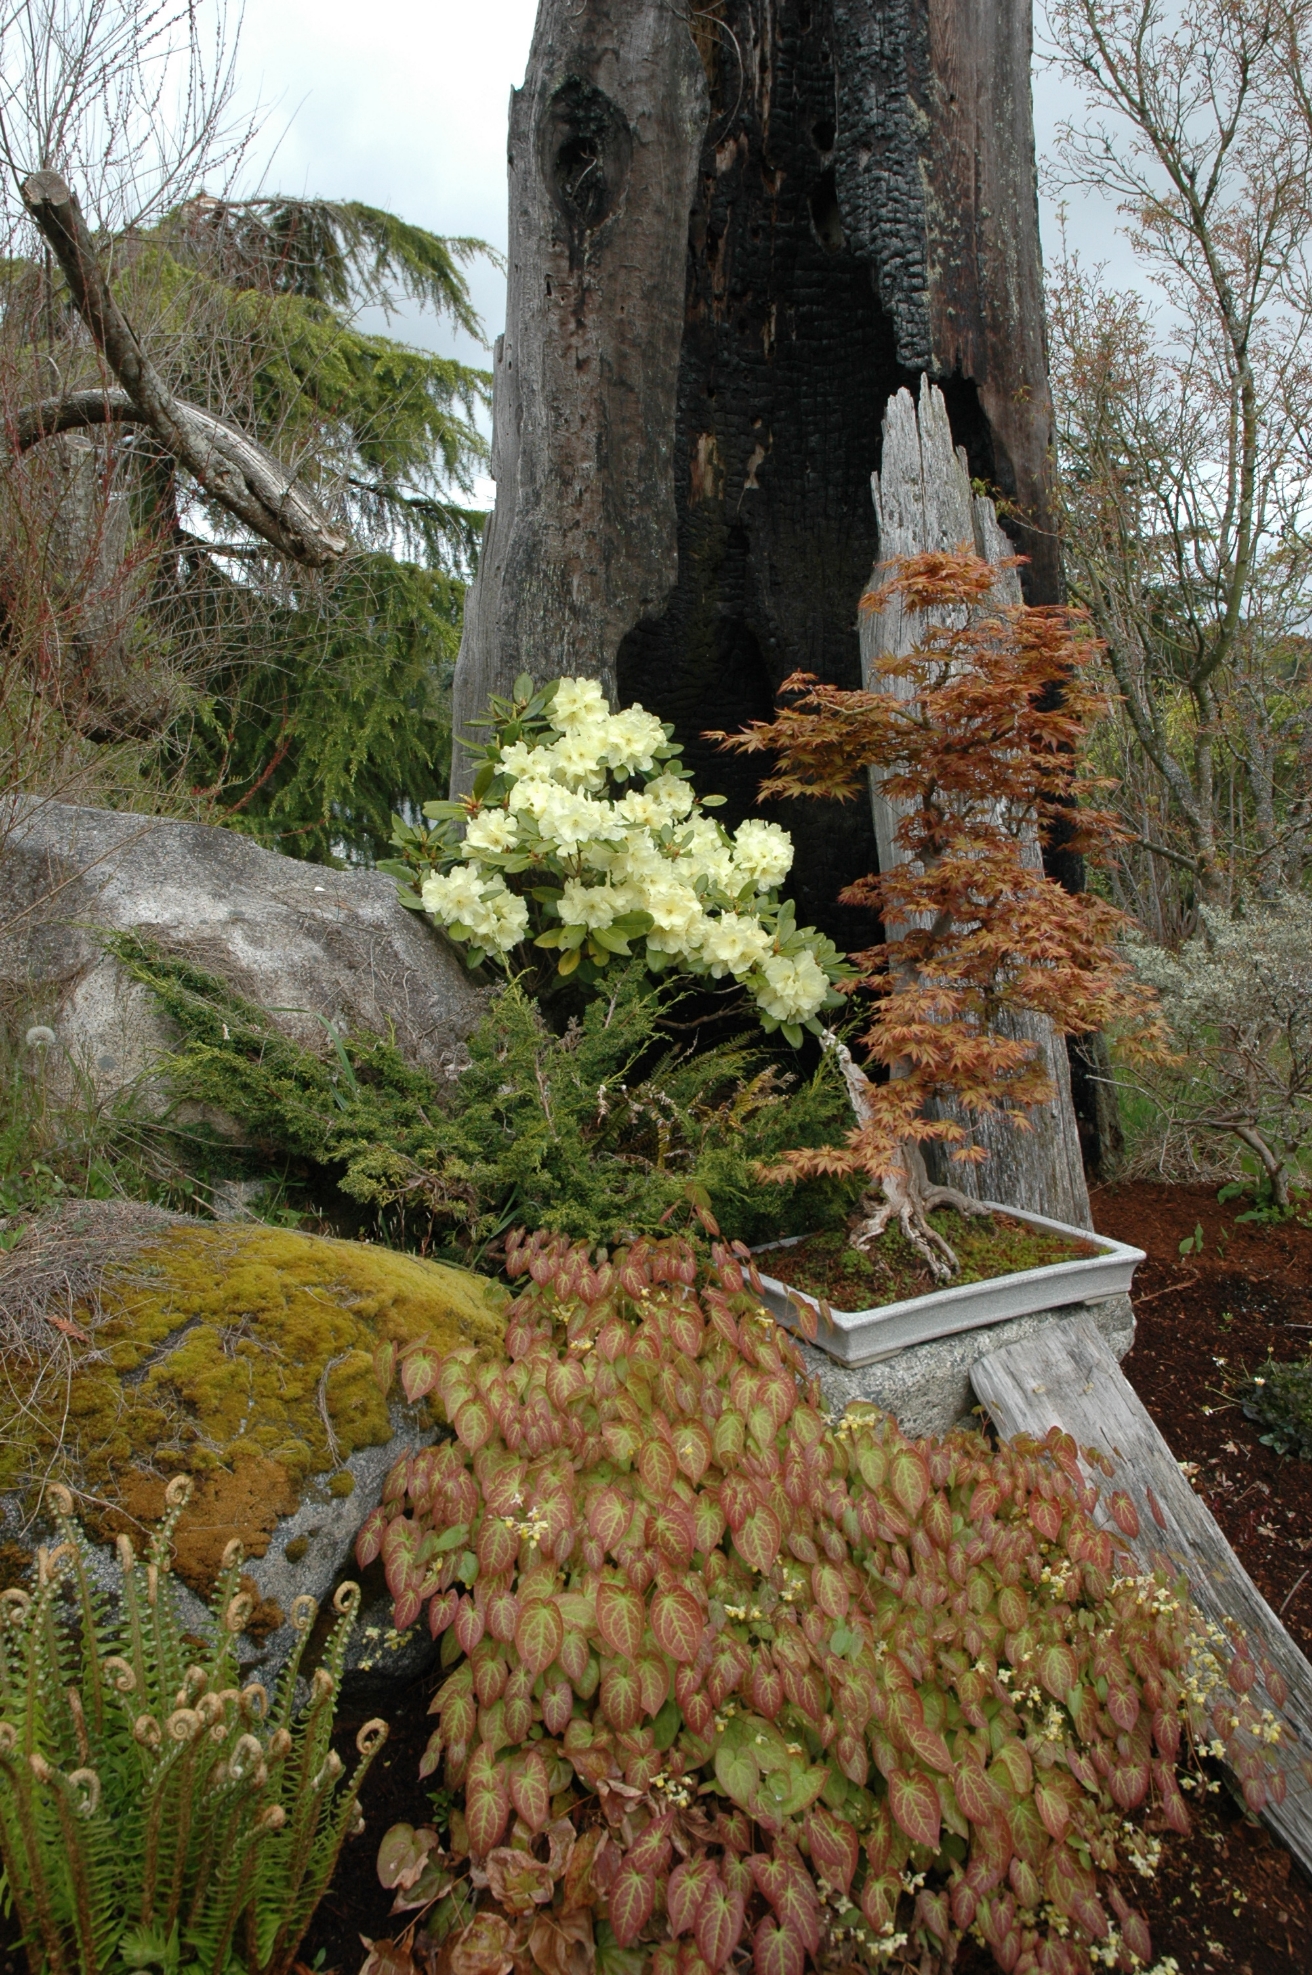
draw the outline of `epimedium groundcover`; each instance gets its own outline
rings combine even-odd
[[[361,1565],[382,1554],[399,1630],[426,1617],[448,1668],[423,1769],[453,1794],[446,1848],[433,1826],[392,1828],[379,1867],[412,1922],[398,1942],[374,1944],[375,1971],[434,1966],[455,1975],[572,1975],[599,1960],[609,1974],[706,1975],[749,1947],[756,1975],[800,1975],[813,1964],[877,1970],[926,1950],[946,1963],[963,1933],[985,1941],[1002,1970],[1045,1975],[1147,1964],[1152,1946],[1131,1889],[1156,1863],[1151,1826],[1190,1829],[1184,1790],[1207,1787],[1198,1759],[1224,1753],[1254,1810],[1284,1793],[1269,1747],[1280,1731],[1248,1698],[1258,1672],[1246,1648],[1206,1629],[1179,1586],[1131,1573],[1066,1435],[994,1446],[974,1432],[914,1443],[871,1407],[829,1422],[796,1347],[759,1305],[748,1252],[713,1241],[709,1266],[685,1237],[637,1241],[611,1254],[540,1233],[511,1237],[506,1264],[522,1290],[510,1309],[505,1354],[411,1348],[399,1361],[407,1395],[429,1394],[452,1435],[399,1462],[358,1540]],[[1136,1531],[1133,1504],[1118,1492],[1110,1506],[1122,1530]],[[1262,1667],[1278,1705],[1280,1676]]]

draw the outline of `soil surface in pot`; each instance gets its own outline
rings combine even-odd
[[[895,1221],[889,1226],[871,1256],[851,1246],[847,1231],[817,1232],[789,1247],[761,1256],[759,1265],[787,1285],[828,1302],[833,1309],[851,1313],[914,1298],[941,1288],[955,1287],[1090,1256],[1099,1252],[1091,1243],[1042,1231],[1003,1215],[974,1218],[944,1208],[929,1215],[930,1222],[956,1253],[962,1267],[949,1283],[937,1285],[925,1261],[916,1253]]]

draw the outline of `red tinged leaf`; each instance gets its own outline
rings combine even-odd
[[[675,1427],[673,1436],[674,1448],[679,1468],[695,1488],[712,1460],[713,1449],[710,1433],[700,1421],[683,1421]]]
[[[535,1832],[544,1829],[550,1820],[551,1795],[548,1771],[542,1757],[534,1750],[512,1765],[509,1788],[511,1801],[522,1820]]]
[[[621,1659],[635,1660],[641,1651],[645,1620],[644,1603],[641,1595],[630,1586],[608,1580],[602,1582],[597,1591],[597,1626],[603,1640],[612,1653]]]
[[[636,1661],[634,1670],[637,1678],[641,1705],[643,1714],[649,1717],[658,1714],[670,1692],[670,1677],[668,1669],[664,1662],[648,1656]]]
[[[698,1495],[693,1511],[694,1540],[697,1549],[707,1555],[718,1547],[725,1528],[725,1517],[717,1499],[706,1491]]]
[[[678,1586],[671,1586],[657,1593],[651,1605],[651,1625],[657,1640],[664,1652],[677,1662],[687,1664],[695,1660],[700,1649],[705,1631],[705,1621],[700,1607],[690,1591]]]
[[[1036,1784],[1034,1795],[1035,1805],[1044,1827],[1055,1841],[1060,1842],[1064,1837],[1072,1809],[1066,1798],[1058,1788],[1041,1778]]]
[[[938,1851],[941,1831],[941,1808],[936,1790],[927,1776],[894,1769],[888,1777],[889,1804],[898,1826],[914,1841]]]
[[[401,1380],[406,1399],[412,1405],[433,1390],[439,1379],[441,1368],[441,1356],[432,1344],[419,1344],[408,1348],[401,1360]]]
[[[924,1457],[911,1447],[901,1447],[892,1456],[889,1471],[889,1484],[897,1501],[910,1517],[918,1516],[931,1492],[930,1477]]]
[[[1036,1532],[1047,1542],[1056,1542],[1060,1536],[1062,1521],[1061,1511],[1057,1504],[1035,1496],[1028,1504],[1028,1517]]]
[[[508,1975],[514,1964],[514,1937],[509,1923],[504,1916],[488,1909],[478,1913],[451,1950],[452,1975]]]
[[[484,1857],[499,1841],[505,1828],[510,1808],[507,1792],[495,1787],[475,1787],[471,1782],[466,1789],[465,1818],[471,1852],[477,1857]]]
[[[540,1600],[526,1600],[521,1605],[515,1625],[515,1645],[523,1665],[534,1676],[544,1672],[558,1658],[564,1639],[564,1626],[558,1607],[552,1602]]]
[[[1125,1733],[1132,1732],[1138,1720],[1140,1709],[1139,1697],[1133,1688],[1114,1686],[1109,1689],[1106,1701],[1107,1711],[1115,1726]]]
[[[485,1623],[482,1611],[468,1598],[462,1598],[454,1622],[454,1630],[458,1643],[466,1654],[471,1653],[484,1635]]]
[[[1123,1534],[1130,1539],[1138,1538],[1140,1530],[1139,1517],[1133,1501],[1124,1491],[1118,1490],[1112,1494],[1108,1506],[1113,1519]]]
[[[1074,1652],[1068,1644],[1058,1642],[1049,1646],[1040,1654],[1038,1665],[1041,1682],[1054,1699],[1063,1702],[1077,1683],[1079,1670]]]
[[[485,1607],[487,1630],[492,1637],[503,1643],[513,1640],[519,1612],[519,1598],[507,1589],[502,1588],[488,1597]]]
[[[809,1812],[807,1828],[812,1860],[822,1878],[845,1895],[849,1894],[858,1859],[858,1842],[855,1830],[845,1821],[823,1806],[816,1806]]]
[[[999,1800],[981,1764],[967,1759],[958,1768],[953,1782],[958,1803],[966,1818],[973,1824],[990,1824],[998,1817]]]
[[[721,1483],[719,1493],[720,1504],[730,1529],[736,1535],[744,1526],[749,1515],[758,1502],[757,1490],[747,1477],[739,1474],[728,1474]],[[725,1416],[721,1415],[721,1425]]]
[[[1027,1748],[1017,1737],[1009,1737],[1002,1744],[990,1769],[990,1775],[1004,1790],[1017,1797],[1027,1796],[1033,1788],[1033,1767]]]
[[[444,1593],[436,1594],[430,1599],[428,1613],[430,1634],[435,1640],[453,1623],[459,1604],[458,1594],[452,1589]]]
[[[770,1572],[778,1556],[781,1539],[780,1523],[773,1509],[762,1503],[754,1509],[735,1536],[735,1542],[740,1554],[749,1565],[763,1576]]]
[[[698,1907],[694,1922],[694,1937],[699,1953],[711,1969],[719,1969],[727,1963],[741,1939],[745,1915],[745,1903],[742,1895],[733,1893],[717,1878],[712,1878]]]
[[[674,1811],[668,1811],[656,1816],[628,1848],[626,1858],[639,1870],[659,1877],[665,1873],[671,1853],[670,1830],[674,1821]]]
[[[541,1701],[543,1722],[548,1734],[555,1736],[563,1735],[572,1718],[574,1699],[573,1689],[568,1678],[561,1674],[553,1678],[549,1676],[544,1685]]]
[[[620,1948],[629,1948],[636,1942],[655,1905],[656,1882],[654,1876],[643,1872],[626,1858],[620,1866],[610,1890],[608,1903],[610,1923]]]
[[[387,1504],[380,1504],[371,1511],[364,1521],[357,1535],[355,1550],[357,1564],[362,1570],[377,1558],[382,1549],[384,1536],[391,1519],[391,1512]]]
[[[768,1648],[758,1648],[750,1677],[750,1696],[754,1709],[768,1720],[775,1720],[783,1704],[784,1690],[782,1677],[768,1656]]]
[[[566,1629],[559,1653],[560,1664],[570,1680],[576,1685],[584,1680],[587,1674],[590,1658],[587,1637],[580,1631]]]
[[[677,1866],[671,1875],[666,1890],[666,1903],[671,1933],[676,1937],[692,1928],[699,1907],[705,1894],[716,1877],[714,1863],[704,1854],[689,1859]]]
[[[516,1528],[505,1518],[485,1513],[482,1519],[474,1545],[481,1572],[488,1577],[506,1576],[514,1567],[518,1558],[521,1540]]]
[[[639,1454],[639,1471],[647,1488],[658,1502],[667,1496],[678,1472],[678,1465],[673,1450],[665,1440],[653,1436],[644,1443]]]
[[[820,1610],[838,1621],[846,1617],[850,1601],[849,1593],[841,1572],[832,1563],[819,1563],[813,1567],[811,1575],[813,1594]]]
[[[643,1712],[638,1678],[632,1665],[623,1661],[610,1663],[603,1671],[601,1683],[601,1706],[606,1719],[618,1732],[627,1733],[637,1728],[642,1719]]]
[[[913,1753],[929,1767],[944,1775],[951,1775],[955,1765],[943,1736],[923,1723],[911,1725],[906,1732],[906,1739]]]
[[[480,1399],[466,1400],[458,1409],[452,1422],[459,1439],[471,1452],[475,1452],[490,1440],[493,1430],[493,1421],[488,1406]]]
[[[590,1533],[612,1554],[624,1540],[632,1520],[633,1505],[617,1488],[607,1487],[602,1489],[589,1505],[587,1519]]]
[[[753,1959],[754,1975],[803,1975],[806,1953],[802,1940],[789,1928],[781,1926],[768,1914],[758,1923],[753,1940]]]

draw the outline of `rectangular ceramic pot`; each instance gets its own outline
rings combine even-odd
[[[861,1366],[894,1356],[909,1347],[978,1327],[1002,1323],[1033,1312],[1098,1301],[1129,1290],[1135,1269],[1145,1258],[1144,1251],[1104,1236],[1026,1211],[986,1201],[987,1206],[1031,1226],[1093,1244],[1096,1254],[964,1285],[950,1285],[915,1298],[857,1311],[831,1309],[828,1321],[821,1315],[818,1299],[787,1284],[786,1252],[804,1237],[789,1237],[756,1249],[764,1300],[781,1323],[799,1330],[799,1315],[791,1296],[808,1303],[817,1314],[816,1344],[846,1366]],[[770,1265],[781,1270],[778,1276],[765,1273]]]

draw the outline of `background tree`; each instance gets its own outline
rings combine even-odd
[[[1116,897],[1160,940],[1175,942],[1192,928],[1197,905],[1229,906],[1248,892],[1270,898],[1302,877],[1312,846],[1312,717],[1305,624],[1312,595],[1312,550],[1305,493],[1312,420],[1312,375],[1305,354],[1312,313],[1312,118],[1306,68],[1312,12],[1302,0],[1206,0],[1182,18],[1161,0],[1054,0],[1047,11],[1060,69],[1084,94],[1088,117],[1059,131],[1057,172],[1063,182],[1113,199],[1144,275],[1164,296],[1155,310],[1138,290],[1117,291],[1063,242],[1050,285],[1049,310],[1066,565],[1072,592],[1091,611],[1120,700],[1099,741],[1104,766],[1118,775],[1125,836],[1109,872]]]
[[[192,805],[306,856],[373,855],[400,795],[445,773],[449,730],[445,695],[478,518],[465,505],[483,447],[474,421],[487,384],[480,372],[360,327],[361,308],[409,301],[478,333],[461,267],[479,243],[442,239],[363,205],[231,196],[235,172],[248,161],[255,131],[230,125],[232,37],[202,47],[189,9],[141,18],[120,0],[41,0],[13,11],[0,28],[7,86],[2,136],[12,171],[59,168],[87,188],[110,290],[169,389],[259,442],[299,477],[353,546],[332,570],[298,568],[234,521],[148,432],[129,428],[45,438],[9,470],[0,499],[0,594],[5,650],[0,726],[9,759],[4,784],[107,796],[125,806]],[[24,406],[112,384],[53,258],[12,191],[4,195],[8,251],[0,297],[0,409],[12,437]]]

